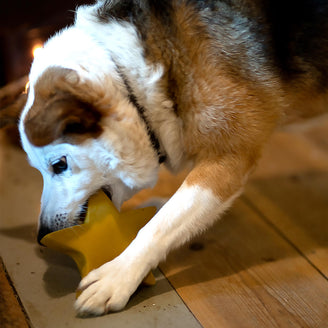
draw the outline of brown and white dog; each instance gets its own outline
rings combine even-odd
[[[211,225],[231,204],[240,193],[247,178],[259,158],[263,145],[276,127],[294,118],[311,116],[326,110],[328,102],[327,92],[328,74],[328,1],[310,0],[223,0],[219,1],[183,0],[111,0],[77,8],[75,24],[63,30],[49,40],[35,59],[31,69],[28,99],[20,121],[21,140],[31,164],[41,172],[44,180],[39,227],[39,239],[49,232],[80,223],[83,219],[89,197],[100,189],[105,189],[117,207],[139,190],[154,185],[162,161],[173,173],[188,165],[193,167],[181,187],[142,230],[131,244],[120,256],[90,273],[80,284],[82,293],[75,304],[79,314],[101,314],[122,309],[148,271],[162,261],[170,250],[177,247]]]

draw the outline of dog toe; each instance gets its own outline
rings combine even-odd
[[[108,299],[107,293],[99,291],[95,286],[94,288],[89,288],[83,291],[81,295],[78,298],[75,303],[75,308],[79,316],[92,316],[101,315],[107,313],[106,306]]]
[[[86,289],[91,285],[97,281],[98,281],[99,277],[98,278],[97,270],[92,270],[87,276],[83,278],[79,284],[78,288],[78,291],[82,291]]]
[[[122,295],[116,297],[114,294],[112,297],[108,291],[92,290],[86,289],[75,302],[75,308],[78,315],[82,317],[89,316],[96,316],[106,314],[110,312],[114,312],[122,310],[128,302],[129,297],[122,297]]]

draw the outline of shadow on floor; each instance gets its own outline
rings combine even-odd
[[[14,239],[18,239],[26,241],[30,243],[36,243],[37,237],[37,229],[36,225],[32,224],[28,224],[26,225],[19,226],[12,228],[6,228],[0,229],[0,234]]]

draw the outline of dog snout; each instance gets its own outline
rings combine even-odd
[[[47,215],[46,215],[44,211],[42,211],[39,218],[39,227],[38,231],[37,240],[40,245],[42,245],[41,241],[43,237],[52,232],[56,230],[52,222]]]
[[[42,238],[48,234],[52,232],[52,231],[47,225],[43,225],[41,223],[39,229],[38,233],[37,240],[40,245],[44,245],[41,242]]]
[[[37,239],[39,244],[42,245],[41,241],[44,236],[55,231],[70,227],[77,224],[82,223],[79,221],[83,219],[80,216],[82,217],[82,213],[78,218],[78,219],[73,220],[73,219],[70,220],[67,212],[63,212],[52,215],[43,215],[43,211],[39,219],[39,229]],[[83,211],[85,212],[86,210],[84,207]]]

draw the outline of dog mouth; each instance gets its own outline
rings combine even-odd
[[[75,223],[79,225],[79,224],[83,224],[85,221],[88,209],[89,200],[90,196],[82,206],[82,208]],[[109,199],[112,200],[112,191],[110,186],[104,186],[99,190],[102,190]]]
[[[101,189],[110,200],[112,201],[112,188],[109,186],[103,186]]]
[[[82,208],[75,222],[74,221],[75,225],[79,225],[84,223],[86,218],[88,208],[89,198],[82,206]]]

